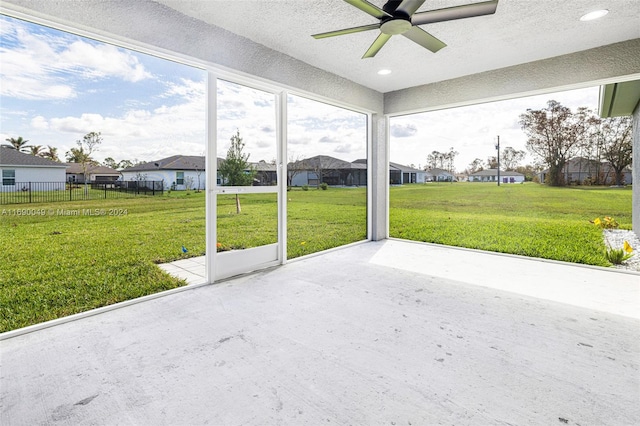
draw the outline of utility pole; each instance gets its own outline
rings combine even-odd
[[[500,137],[498,134],[497,138],[497,142],[495,146],[497,150],[497,185],[500,186]]]

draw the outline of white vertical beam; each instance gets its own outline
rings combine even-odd
[[[371,239],[375,241],[388,238],[389,232],[388,226],[389,218],[388,202],[389,190],[389,130],[389,119],[381,114],[372,114],[371,159],[367,162],[370,164],[372,176],[372,208],[371,212],[372,220],[372,232]]]
[[[640,239],[640,103],[636,108],[633,114],[632,141],[632,153],[633,157],[632,168],[632,191],[632,224],[633,230]]]
[[[366,130],[367,134],[366,139],[366,150],[367,172],[367,188],[366,192],[367,200],[367,207],[366,211],[367,217],[367,240],[374,240],[373,235],[373,210],[374,206],[373,201],[373,169],[372,165],[373,161],[372,159],[373,145],[373,118],[371,113],[366,114],[367,119]]]
[[[279,248],[278,257],[281,264],[287,263],[287,189],[288,185],[287,154],[287,104],[288,94],[285,90],[276,95],[276,132],[278,148],[277,159],[277,178],[279,190],[278,191],[278,230]]]
[[[205,267],[205,275],[206,281],[210,283],[214,282],[215,276],[215,267],[217,247],[217,205],[216,196],[217,162],[217,77],[214,73],[209,72],[207,78],[207,100],[206,135],[207,133],[205,154],[206,188],[205,200],[206,206],[206,215],[205,219],[206,225],[206,244]]]

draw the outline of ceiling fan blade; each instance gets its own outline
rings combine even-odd
[[[402,34],[402,35],[427,49],[434,53],[447,45],[440,40],[418,27],[414,26],[408,31]]]
[[[461,19],[472,17],[487,15],[495,13],[498,4],[498,0],[492,0],[483,2],[452,7],[417,13],[413,15],[411,20],[413,25],[420,25],[439,22]]]
[[[423,4],[426,0],[403,0],[399,7],[395,10],[400,11],[407,14],[409,16],[413,15]]]
[[[346,2],[368,14],[379,19],[387,17],[391,17],[392,15],[372,4],[365,0],[343,0]]]
[[[370,30],[379,29],[381,24],[377,23],[378,24],[373,24],[364,26],[356,27],[345,29],[328,32],[311,35],[316,39],[320,39],[330,37],[343,35],[348,34],[361,32]]]
[[[375,56],[384,45],[391,37],[391,35],[380,33],[380,34],[364,55],[362,58],[370,58]]]

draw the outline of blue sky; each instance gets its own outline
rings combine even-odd
[[[86,132],[102,132],[103,142],[94,156],[100,161],[106,158],[152,161],[175,154],[205,155],[206,71],[4,16],[0,21],[1,123],[0,135],[2,143],[8,138],[22,136],[32,144],[57,147],[62,157]],[[306,157],[321,154],[332,155],[350,160],[366,157],[366,116],[339,108],[291,95],[289,102],[289,132],[290,157]],[[224,157],[232,135],[239,129],[253,161],[270,161],[276,157],[275,140],[275,104],[273,95],[232,83],[220,82],[218,89],[218,155]]]
[[[0,20],[0,139],[2,143],[7,138],[22,136],[32,144],[57,147],[61,158],[84,134],[94,131],[102,133],[103,143],[94,157],[100,161],[106,158],[152,161],[175,154],[203,155],[205,151],[206,95],[206,71],[1,15]],[[598,98],[598,88],[559,93],[391,118],[391,160],[403,164],[425,165],[427,154],[434,150],[445,152],[451,147],[460,152],[455,166],[461,171],[476,157],[483,159],[495,154],[495,135],[501,135],[501,145],[525,150],[525,137],[518,124],[518,116],[529,108],[543,108],[549,99],[554,99],[574,109],[581,105],[596,109]],[[366,157],[366,115],[295,96],[290,96],[288,103],[288,160],[324,154],[350,161]],[[218,156],[225,157],[231,135],[239,128],[252,161],[275,159],[275,104],[273,95],[232,83],[220,82],[218,86]]]

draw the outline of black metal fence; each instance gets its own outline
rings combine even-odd
[[[86,184],[65,182],[16,182],[12,185],[0,185],[0,205],[7,204],[40,203],[68,201],[126,198],[141,195],[153,196],[162,194],[164,190],[164,181],[117,181],[107,182],[93,181]]]

